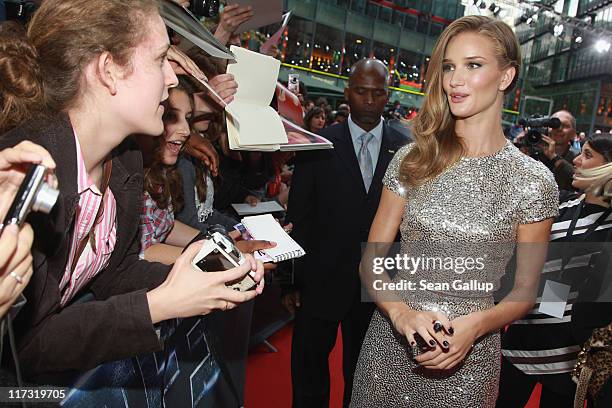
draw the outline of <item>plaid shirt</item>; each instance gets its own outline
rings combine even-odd
[[[107,193],[103,196],[87,172],[78,138],[75,133],[77,164],[77,191],[79,195],[78,210],[68,261],[59,287],[61,295],[61,305],[64,306],[82,288],[107,266],[116,243],[116,200],[109,187]],[[97,212],[104,197],[103,217],[94,229],[96,253],[88,242],[72,272],[71,268],[79,243],[88,236],[93,226]]]
[[[171,203],[166,209],[161,209],[148,193],[144,191],[143,210],[140,219],[141,247],[140,258],[144,259],[144,251],[154,244],[164,242],[174,226],[174,215]]]

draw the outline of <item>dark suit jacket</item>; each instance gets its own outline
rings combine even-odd
[[[143,184],[142,154],[127,140],[113,152],[113,166],[110,187],[117,202],[117,242],[107,268],[101,271],[80,293],[92,291],[97,301],[60,307],[59,283],[66,267],[75,219],[75,207],[78,202],[77,183],[76,146],[71,125],[66,114],[55,118],[35,120],[0,136],[0,150],[27,139],[45,147],[56,161],[60,193],[58,201],[50,216],[34,213],[28,218],[35,231],[35,240],[32,251],[35,271],[25,292],[28,301],[17,317],[16,326],[20,363],[26,376],[69,370],[86,370],[106,361],[115,360],[142,353],[160,350],[162,346],[153,327],[145,291],[156,287],[164,281],[169,271],[167,266],[139,260],[139,217],[142,210]]]
[[[323,319],[340,320],[360,295],[360,282],[358,268],[361,256],[361,244],[367,242],[370,227],[378,207],[382,190],[382,179],[390,161],[396,151],[408,141],[406,137],[385,125],[378,160],[370,190],[366,192],[347,122],[323,129],[320,134],[332,142],[335,149],[298,153],[290,191],[287,217],[294,225],[292,237],[306,250],[307,255],[295,261],[295,284],[301,295],[301,307],[304,312]]]

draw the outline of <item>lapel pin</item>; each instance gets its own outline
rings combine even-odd
[[[388,153],[397,153],[393,150],[388,150]]]

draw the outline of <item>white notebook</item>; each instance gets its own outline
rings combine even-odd
[[[276,242],[277,246],[273,248],[262,251],[272,259],[274,263],[300,257],[306,255],[304,249],[287,234],[271,214],[265,214],[256,216],[246,217],[242,219],[242,223],[246,228],[254,240],[264,240]]]
[[[226,72],[233,75],[238,85],[238,89],[233,100],[226,109],[230,114],[226,116],[229,143],[232,150],[240,149],[274,151],[279,149],[279,144],[284,144],[289,141],[278,113],[270,105],[274,95],[280,67],[280,61],[265,55],[232,45],[230,49],[235,56],[237,63],[228,65]],[[232,116],[232,112],[238,116]]]

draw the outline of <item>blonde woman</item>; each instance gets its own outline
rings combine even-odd
[[[505,23],[480,16],[467,16],[453,22],[441,35],[433,51],[427,74],[427,96],[419,113],[413,121],[414,143],[399,150],[387,169],[381,201],[368,238],[369,243],[392,243],[399,230],[402,237],[401,251],[408,256],[434,259],[468,249],[473,256],[485,255],[481,274],[464,272],[460,279],[487,278],[494,290],[443,288],[461,272],[451,270],[443,274],[424,269],[398,273],[390,282],[413,281],[414,287],[381,293],[372,284],[371,269],[366,261],[372,250],[368,246],[361,265],[362,282],[374,297],[378,308],[374,314],[362,348],[354,382],[351,407],[389,406],[430,407],[494,407],[497,395],[500,367],[500,328],[524,315],[533,305],[539,269],[543,263],[552,220],[557,215],[558,191],[551,173],[541,164],[524,155],[504,137],[501,119],[504,96],[514,87],[520,65],[520,50],[512,30]],[[492,295],[516,244],[518,253],[514,288],[501,303],[494,305]],[[433,287],[420,287],[421,281],[442,285]]]

